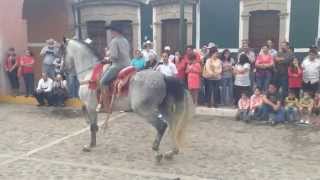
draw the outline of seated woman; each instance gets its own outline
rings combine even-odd
[[[143,55],[140,50],[136,50],[135,53],[135,57],[132,59],[131,64],[137,71],[140,71],[144,69],[145,67],[145,60],[143,56]]]
[[[62,106],[66,105],[64,103],[68,96],[67,81],[63,79],[62,75],[61,74],[57,74],[56,78],[53,83],[53,100],[54,106]]]

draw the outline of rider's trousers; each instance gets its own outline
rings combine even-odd
[[[115,79],[116,79],[117,75],[124,67],[125,66],[116,65],[112,65],[104,72],[100,81],[100,84],[104,86],[109,86],[111,82]]]

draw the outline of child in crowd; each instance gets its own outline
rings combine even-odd
[[[250,119],[255,119],[259,118],[262,104],[263,102],[263,96],[261,92],[261,89],[257,88],[256,88],[253,95],[250,98],[250,111],[249,113]]]
[[[295,97],[299,98],[300,94],[300,90],[302,86],[302,68],[300,67],[298,58],[295,57],[288,68],[288,86],[291,91],[295,94]]]
[[[299,101],[297,97],[296,96],[295,91],[290,90],[288,94],[288,97],[285,98],[285,110],[286,120],[290,122],[293,122],[298,120],[299,114],[298,107]]]
[[[194,53],[193,52],[190,56],[189,54],[189,63],[186,68],[186,72],[185,73],[187,74],[188,88],[191,93],[194,104],[196,104],[197,106],[198,100],[198,96],[200,88],[200,84],[201,68],[201,64],[196,61],[196,57]]]
[[[300,112],[302,116],[302,120],[301,118],[300,123],[302,123],[309,124],[310,122],[310,118],[313,107],[313,104],[314,102],[312,98],[309,93],[310,92],[304,92],[303,95],[304,96],[300,98],[299,105]]]
[[[245,92],[243,92],[242,94],[241,92],[241,97],[238,102],[238,111],[237,118],[238,120],[242,120],[247,122],[249,119],[249,112],[250,104],[250,100]]]

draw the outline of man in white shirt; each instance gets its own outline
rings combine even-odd
[[[52,79],[48,77],[46,73],[42,73],[42,78],[39,80],[37,88],[36,87],[35,97],[39,103],[38,106],[44,106],[45,104],[45,100],[47,101],[48,105],[49,106],[53,105],[52,101],[52,97],[53,81]]]
[[[159,65],[156,69],[158,71],[165,75],[165,76],[176,77],[177,73],[178,73],[176,68],[175,64],[174,64],[170,62],[169,63],[168,57],[169,59],[168,55],[169,57],[168,52],[167,54],[166,52],[162,54],[162,59],[163,63]]]
[[[303,73],[303,90],[309,92],[313,94],[317,91],[319,86],[320,68],[320,60],[317,56],[318,52],[314,49],[310,49],[309,54],[303,61],[301,67],[302,65]]]

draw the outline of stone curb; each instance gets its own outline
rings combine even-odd
[[[220,117],[235,117],[237,112],[237,110],[236,109],[220,108],[211,108],[201,107],[197,107],[196,110],[196,114],[199,115],[217,116]]]
[[[199,115],[215,116],[222,117],[235,117],[237,112],[236,109],[224,108],[209,108],[200,106],[196,108],[196,114]],[[32,97],[27,98],[23,96],[19,96],[15,97],[11,96],[0,96],[0,102],[5,103],[13,104],[30,105],[36,105],[37,103],[35,99],[36,98],[30,98]],[[81,103],[79,99],[70,99],[66,101],[66,106],[69,107],[76,108],[80,108],[82,103]]]

